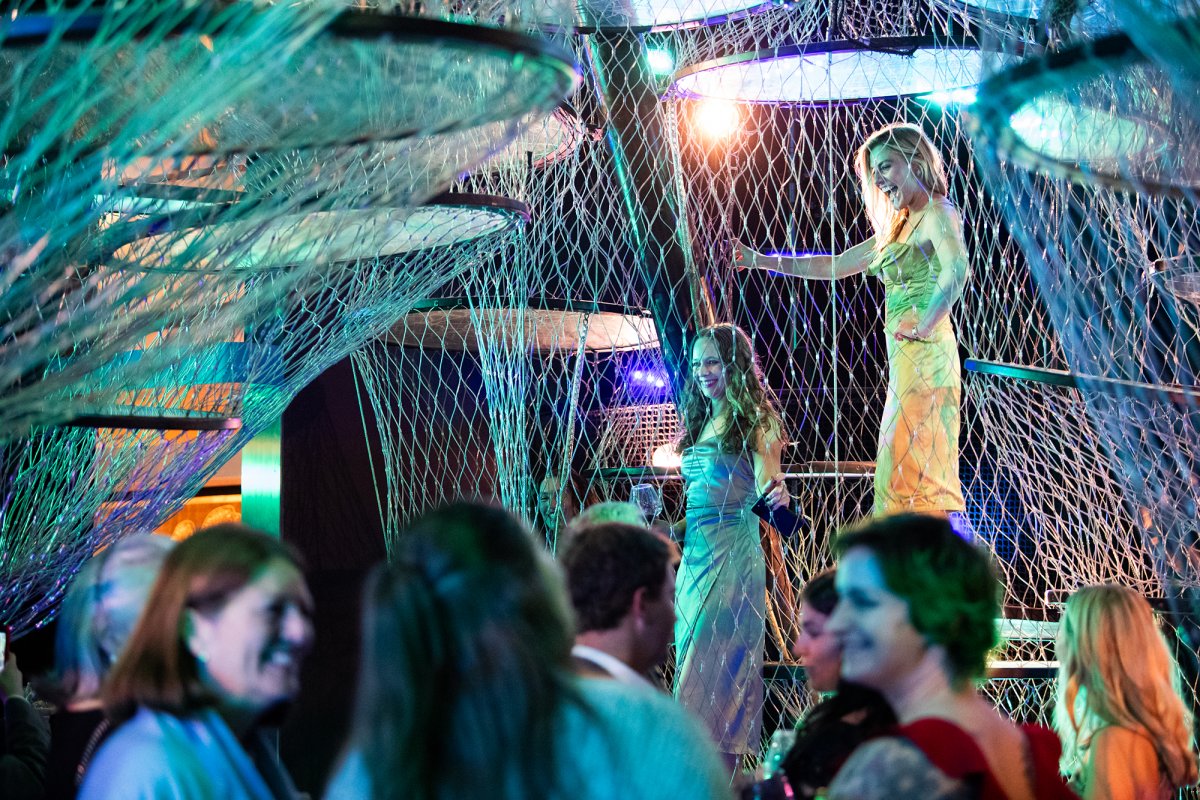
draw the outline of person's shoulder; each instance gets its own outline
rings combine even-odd
[[[171,729],[177,726],[171,715],[142,708],[132,717],[116,726],[106,739],[97,756],[113,750],[129,751],[133,749],[159,746],[165,738],[169,738]]]
[[[857,748],[838,773],[829,789],[828,797],[832,800],[891,800],[897,797],[920,797],[932,800],[957,800],[970,797],[969,788],[962,782],[948,777],[930,762],[922,750],[903,736],[886,736],[871,740]]]
[[[370,778],[361,752],[356,749],[348,752],[343,758],[335,770],[324,795],[325,800],[351,800],[355,798],[367,797],[371,796],[370,785]]]
[[[958,207],[947,197],[934,198],[928,205],[926,215],[933,227],[960,226],[962,222],[961,213]]]
[[[758,422],[765,440],[772,443],[780,441],[786,442],[786,433],[784,429],[782,420],[777,412],[772,409],[760,408],[757,415]]]
[[[194,796],[182,788],[204,778],[204,768],[190,746],[180,742],[180,735],[188,723],[169,714],[141,709],[136,715],[119,726],[107,737],[88,766],[80,796],[84,800],[99,800],[103,798],[170,798]]]
[[[577,681],[587,711],[572,718],[571,726],[578,728],[571,737],[583,749],[592,737],[602,735],[618,763],[612,765],[618,775],[623,775],[622,795],[631,798],[690,798],[697,800],[728,797],[728,776],[724,774],[715,747],[698,721],[672,698],[653,688],[627,685],[613,680],[582,678]],[[604,752],[606,747],[592,746],[592,754]]]
[[[606,677],[579,676],[576,680],[576,685],[588,706],[598,713],[628,718],[631,714],[642,713],[652,717],[658,714],[665,714],[668,719],[677,719],[682,712],[682,708],[664,693],[649,685],[634,685]]]
[[[10,728],[18,726],[34,728],[48,736],[50,731],[48,724],[39,711],[24,696],[15,696],[7,699],[3,705],[3,715]]]
[[[168,757],[163,744],[165,736],[158,719],[140,711],[136,716],[120,725],[108,736],[89,763],[80,792],[80,800],[99,800],[103,798],[128,797],[132,798],[151,797],[173,798],[178,795],[171,790],[174,760]]]
[[[956,216],[960,213],[958,208],[950,198],[945,196],[937,196],[930,202],[930,210],[935,213],[949,213]]]
[[[1139,788],[1160,786],[1162,779],[1157,752],[1151,740],[1142,732],[1119,726],[1111,725],[1099,729],[1091,738],[1087,760],[1085,784],[1090,796],[1105,797],[1131,796]]]
[[[1099,729],[1092,737],[1090,747],[1091,758],[1117,760],[1131,764],[1142,762],[1157,766],[1157,752],[1152,741],[1145,732],[1115,725],[1109,725]]]
[[[1035,757],[1041,755],[1057,764],[1061,755],[1062,745],[1057,733],[1051,729],[1039,724],[1031,723],[1026,723],[1018,726],[1028,742],[1031,750]]]

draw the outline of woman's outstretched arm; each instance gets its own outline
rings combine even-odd
[[[766,255],[735,241],[735,265],[744,268],[766,269],[804,278],[829,280],[851,276],[865,271],[873,258],[875,241],[873,237],[836,255],[812,255],[796,256]]]

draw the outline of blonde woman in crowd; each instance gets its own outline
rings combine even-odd
[[[1087,800],[1167,800],[1179,788],[1197,782],[1197,762],[1190,714],[1181,699],[1178,669],[1156,625],[1148,602],[1136,592],[1114,584],[1081,588],[1067,602],[1058,637],[1057,652],[1060,663],[1055,723],[1064,748],[1063,767],[1072,777],[1074,788]]]

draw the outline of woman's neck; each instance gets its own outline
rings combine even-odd
[[[934,199],[933,196],[925,193],[919,193],[905,206],[910,216],[920,213],[927,209],[930,204]]]
[[[943,665],[940,651],[930,648],[916,668],[882,692],[902,725],[926,717],[940,717],[953,719],[955,710],[963,699],[964,691],[955,689]]]
[[[710,400],[709,412],[710,418],[714,425],[727,420],[730,406],[727,398],[723,396],[720,398],[715,398]]]

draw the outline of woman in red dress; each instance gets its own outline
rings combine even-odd
[[[839,601],[828,626],[842,643],[842,678],[880,691],[896,713],[899,725],[893,734],[875,739],[857,749],[830,785],[828,797],[837,800],[912,797],[944,799],[1018,800],[1074,797],[1058,773],[1060,746],[1053,732],[1037,726],[1018,726],[998,713],[973,685],[984,673],[986,654],[998,641],[995,622],[1000,612],[1000,587],[987,553],[960,538],[945,518],[907,514],[877,520],[839,536],[833,548],[840,558],[836,578]]]

